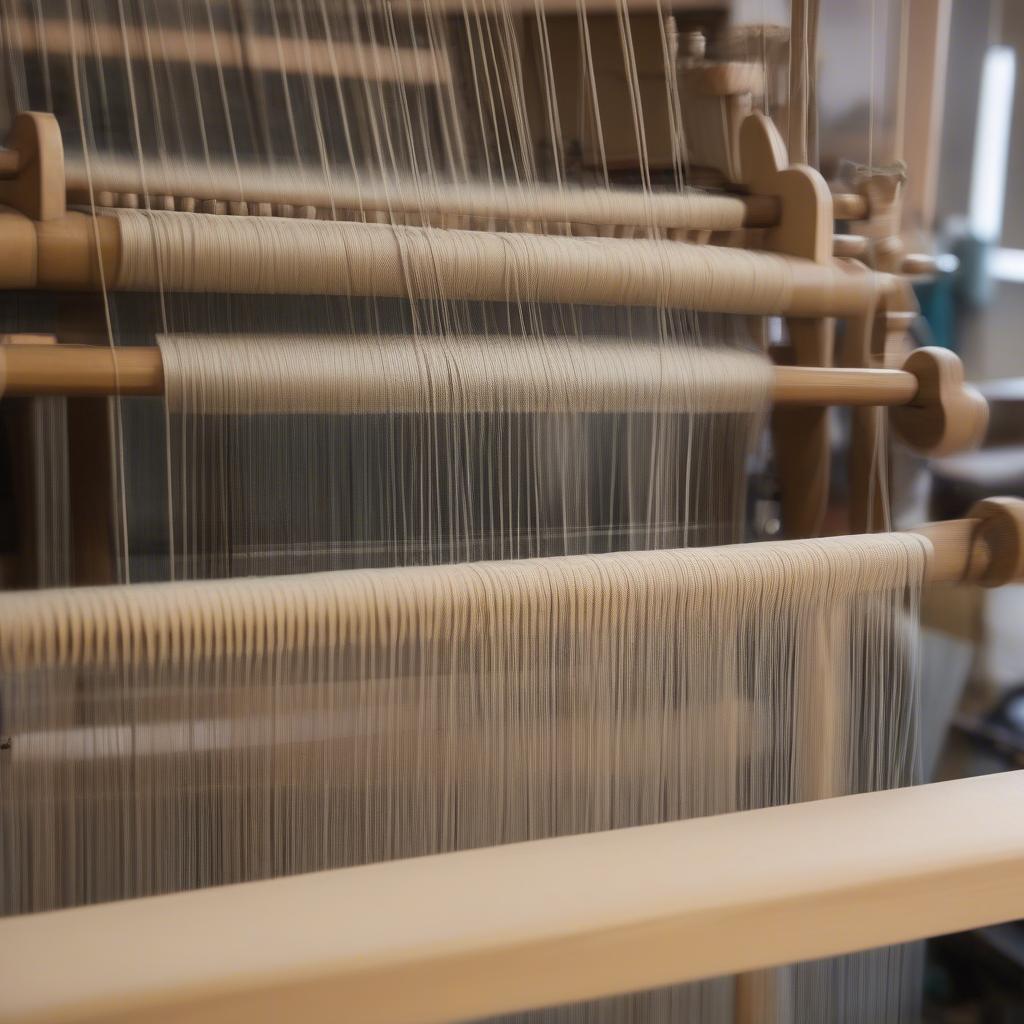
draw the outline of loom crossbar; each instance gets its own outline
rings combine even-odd
[[[155,584],[69,588],[56,604],[46,591],[0,595],[0,615],[6,626],[0,634],[0,671],[20,671],[41,666],[106,665],[123,657],[156,658],[175,644],[202,634],[205,650],[228,650],[257,638],[265,650],[290,650],[301,636],[320,636],[338,619],[356,615],[385,594],[445,606],[447,616],[478,604],[486,593],[485,580],[516,579],[518,601],[552,601],[554,594],[622,592],[634,584],[638,573],[652,588],[678,586],[692,563],[695,585],[700,585],[699,563],[707,557],[720,558],[737,580],[750,571],[786,576],[787,585],[799,588],[802,576],[816,572],[812,563],[798,557],[784,570],[779,558],[782,549],[797,557],[808,545],[819,555],[824,547],[853,565],[865,559],[890,560],[906,549],[906,538],[897,534],[873,534],[808,541],[783,541],[699,549],[617,553],[429,567],[370,570],[376,590],[371,600],[363,588],[369,577],[359,571]],[[925,547],[924,577],[930,583],[973,581],[992,586],[1024,580],[1024,500],[988,499],[973,506],[969,519],[928,524],[912,531]],[[835,580],[837,591],[856,582],[839,571]],[[681,576],[664,575],[665,559],[671,559]]]
[[[672,241],[572,238],[506,233],[158,211],[119,211],[95,217],[75,211],[55,220],[35,222],[14,213],[0,217],[0,241],[7,244],[0,262],[0,287],[94,290],[322,294],[432,299],[441,296],[483,301],[526,301],[603,305],[665,306],[711,312],[804,317],[847,316],[865,313],[893,287],[893,279],[838,260],[822,264],[803,258]]]
[[[89,56],[100,59],[131,59],[208,65],[257,71],[341,77],[441,86],[452,82],[452,70],[447,55],[443,52],[375,45],[362,41],[279,38],[249,33],[176,29],[165,25],[158,33],[130,25],[91,23],[74,19],[45,18],[39,19],[15,16],[5,20],[8,45],[17,50],[44,52],[48,55]]]
[[[0,1019],[8,1021],[178,1021],[200,1024],[223,1020],[357,1020],[366,1024],[414,1024],[469,1019],[847,953],[1000,922],[1024,915],[1024,816],[1012,812],[1024,799],[1024,771],[637,828],[539,841],[8,919],[0,923]],[[57,977],[46,966],[61,963]]]
[[[160,351],[154,347],[128,347],[114,348],[79,345],[37,345],[9,344],[0,346],[0,394],[15,396],[88,396],[105,395],[144,396],[161,395],[164,390],[164,374]],[[776,404],[799,405],[889,406],[911,403],[917,394],[917,377],[903,370],[800,367],[774,367],[773,399]]]
[[[381,212],[390,218],[411,215],[427,218],[466,217],[480,220],[649,227],[667,230],[735,230],[744,227],[767,227],[778,223],[780,203],[775,196],[735,196],[694,190],[650,192],[623,189],[560,187],[537,183],[515,187],[487,187],[465,183],[440,183],[369,181],[329,174],[316,174],[298,165],[290,170],[264,171],[257,167],[227,165],[210,167],[166,159],[146,163],[144,172],[138,163],[122,158],[92,157],[87,165],[78,157],[65,159],[68,202],[91,206],[94,197],[99,207],[104,193],[132,195],[142,207],[150,196],[158,209],[157,197],[233,203],[284,205],[322,210]]]

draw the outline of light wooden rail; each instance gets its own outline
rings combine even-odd
[[[15,1022],[207,1022],[347,1019],[367,1024],[416,1024],[469,1019],[847,953],[1024,917],[1024,771],[661,825],[534,842],[16,918],[0,921],[0,1020]]]

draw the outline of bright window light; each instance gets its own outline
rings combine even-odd
[[[999,281],[1018,283],[1024,283],[1024,249],[997,248],[992,250],[989,257],[988,270],[992,278]]]
[[[1016,61],[1014,50],[1006,46],[991,46],[986,53],[982,74],[973,160],[969,215],[971,234],[983,242],[995,242],[1000,236],[1002,228]]]

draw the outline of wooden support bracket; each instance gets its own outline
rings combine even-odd
[[[47,221],[63,217],[66,211],[66,194],[63,147],[59,125],[53,114],[34,112],[21,112],[15,116],[6,149],[0,151],[0,204],[10,207],[34,221]]]
[[[982,442],[988,423],[988,404],[976,389],[965,383],[962,363],[954,353],[942,348],[928,347],[914,350],[903,364],[903,369],[917,377],[918,387],[915,401],[890,410],[891,422],[904,443],[921,454],[939,456],[972,449]]]
[[[833,223],[832,196],[824,179],[810,166],[789,166],[785,144],[773,123],[764,114],[752,113],[744,122],[739,136],[743,181],[753,192],[778,197],[780,210],[778,223],[765,232],[764,247],[778,253],[801,257],[815,264],[826,265],[833,261]],[[821,408],[776,410],[772,422],[777,472],[781,494],[781,516],[785,536],[793,538],[819,535],[826,511],[829,491],[830,444],[827,409]],[[795,365],[827,367],[833,364],[834,322],[825,318],[787,318],[787,324]]]

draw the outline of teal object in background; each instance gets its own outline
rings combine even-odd
[[[953,240],[950,252],[936,258],[937,269],[934,278],[914,284],[914,292],[931,336],[927,343],[947,348],[955,352],[960,350],[958,324],[963,311],[983,308],[989,304],[993,296],[994,284],[989,269],[991,245],[969,234],[963,234]]]
[[[952,252],[959,261],[959,270],[954,274],[957,297],[967,309],[979,309],[989,305],[993,297],[995,284],[990,273],[990,258],[993,244],[968,233],[957,238],[952,245]]]
[[[927,322],[931,337],[928,343],[958,352],[956,321],[956,311],[954,274],[940,272],[931,280],[914,284],[913,289],[921,310],[921,317]]]

